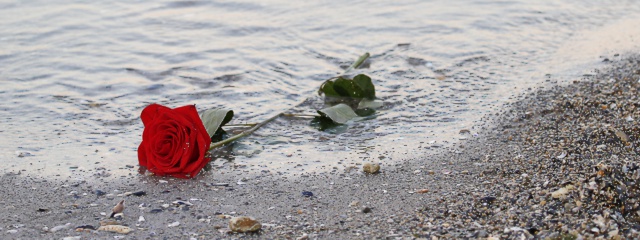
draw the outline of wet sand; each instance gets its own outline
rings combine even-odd
[[[484,117],[470,132],[461,131],[461,136],[467,138],[451,147],[441,148],[438,154],[407,159],[396,165],[382,165],[382,172],[374,175],[363,174],[360,165],[349,171],[339,171],[290,177],[271,172],[248,174],[241,168],[221,174],[215,170],[193,180],[170,179],[140,175],[132,179],[94,176],[85,179],[45,180],[27,172],[3,174],[1,178],[0,202],[4,212],[0,226],[0,239],[55,239],[78,236],[82,239],[112,239],[119,236],[129,239],[230,239],[245,238],[286,239],[305,238],[316,239],[429,238],[538,238],[584,237],[625,238],[638,237],[640,215],[637,202],[640,159],[639,94],[640,61],[637,55],[611,62],[608,67],[590,77],[548,90],[540,89],[507,106],[498,114]],[[101,231],[76,232],[74,227],[85,225],[99,226],[114,205],[122,199],[126,199],[124,216],[119,222],[135,230],[126,235]],[[228,216],[252,216],[263,224],[261,232],[249,234],[228,233]],[[188,207],[171,204],[178,199],[194,204]],[[147,195],[139,196],[124,194],[143,190]],[[68,223],[67,227],[51,233],[52,228]],[[313,197],[303,196],[302,191],[312,191]],[[97,190],[104,191],[104,195],[96,194]]]

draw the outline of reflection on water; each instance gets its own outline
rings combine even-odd
[[[365,160],[395,161],[423,156],[433,150],[430,146],[458,140],[459,129],[472,129],[473,123],[517,94],[546,82],[548,73],[560,80],[575,78],[601,60],[599,56],[637,48],[639,7],[634,1],[492,1],[466,0],[453,3],[445,1],[398,1],[378,3],[363,1],[332,2],[248,1],[219,2],[197,1],[168,1],[119,3],[46,1],[16,1],[0,4],[0,106],[2,112],[0,156],[8,164],[7,171],[26,170],[48,175],[68,175],[72,170],[88,176],[101,167],[115,171],[137,163],[136,151],[142,130],[139,114],[143,107],[154,102],[174,107],[195,103],[200,110],[217,107],[234,109],[237,123],[258,122],[305,101],[290,111],[298,113],[314,113],[324,102],[314,94],[322,81],[335,75],[364,52],[373,53],[369,63],[355,73],[365,73],[372,76],[379,97],[386,104],[374,117],[354,122],[336,132],[319,132],[309,124],[310,119],[281,118],[236,144],[236,148],[213,165],[244,164],[247,169],[289,172],[328,171]]]

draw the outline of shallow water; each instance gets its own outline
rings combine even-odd
[[[322,81],[339,73],[360,55],[369,51],[372,55],[366,67],[353,72],[370,74],[385,107],[373,117],[355,121],[342,128],[321,132],[309,125],[310,118],[281,118],[239,142],[212,163],[221,171],[270,171],[290,174],[330,171],[367,160],[379,161],[384,164],[426,156],[449,143],[476,137],[473,127],[483,115],[495,112],[514,96],[551,82],[576,80],[616,53],[638,50],[640,6],[633,1],[469,1],[396,1],[381,3],[362,1],[317,1],[313,2],[263,1],[210,2],[206,1],[170,1],[111,3],[88,1],[19,1],[0,3],[0,99],[1,122],[0,155],[7,171],[23,170],[47,176],[90,175],[101,169],[120,175],[132,172],[124,165],[136,165],[142,127],[139,114],[143,107],[154,102],[173,107],[195,103],[200,110],[223,107],[235,110],[235,123],[259,122],[283,111],[313,113],[324,104],[316,92]],[[460,129],[470,129],[472,134],[460,135]]]

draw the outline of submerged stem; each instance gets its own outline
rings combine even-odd
[[[284,113],[281,115],[288,117],[320,117],[320,115],[306,114],[298,114],[288,113]]]
[[[246,136],[252,133],[261,127],[272,121],[282,115],[282,113],[280,113],[264,121],[257,124],[251,128],[244,131],[227,139],[211,144],[209,148],[209,151],[215,148],[231,142]]]
[[[223,126],[228,127],[247,127],[245,126],[251,127],[256,125],[259,123],[250,123],[248,124],[227,124]]]

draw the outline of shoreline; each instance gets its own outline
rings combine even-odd
[[[5,212],[0,229],[1,239],[32,238],[57,239],[74,236],[84,239],[142,238],[217,239],[256,238],[274,239],[307,237],[311,239],[434,238],[541,238],[584,237],[626,238],[640,237],[640,216],[638,212],[640,149],[640,97],[640,56],[634,55],[610,64],[592,77],[564,86],[555,86],[548,90],[537,90],[506,106],[498,116],[484,116],[485,122],[473,126],[480,135],[456,143],[432,155],[405,160],[393,166],[384,164],[381,173],[374,175],[363,174],[361,169],[333,173],[329,172],[284,178],[273,173],[245,174],[240,168],[236,172],[186,180],[145,176],[106,182],[101,179],[56,181],[27,175],[3,174],[0,179],[3,185],[0,202]],[[122,223],[136,230],[126,235],[99,231],[75,232],[75,226],[97,225],[121,198],[127,201]],[[254,234],[226,234],[228,219],[224,216],[252,216],[264,224],[261,232]],[[194,206],[186,207],[173,205],[174,200],[190,201]],[[42,230],[67,224],[71,225],[55,233]],[[145,196],[123,195],[135,191],[145,191]],[[313,197],[303,197],[302,191],[312,191]],[[98,195],[96,190],[104,191],[106,195]],[[145,218],[144,222],[137,221],[141,215]]]

